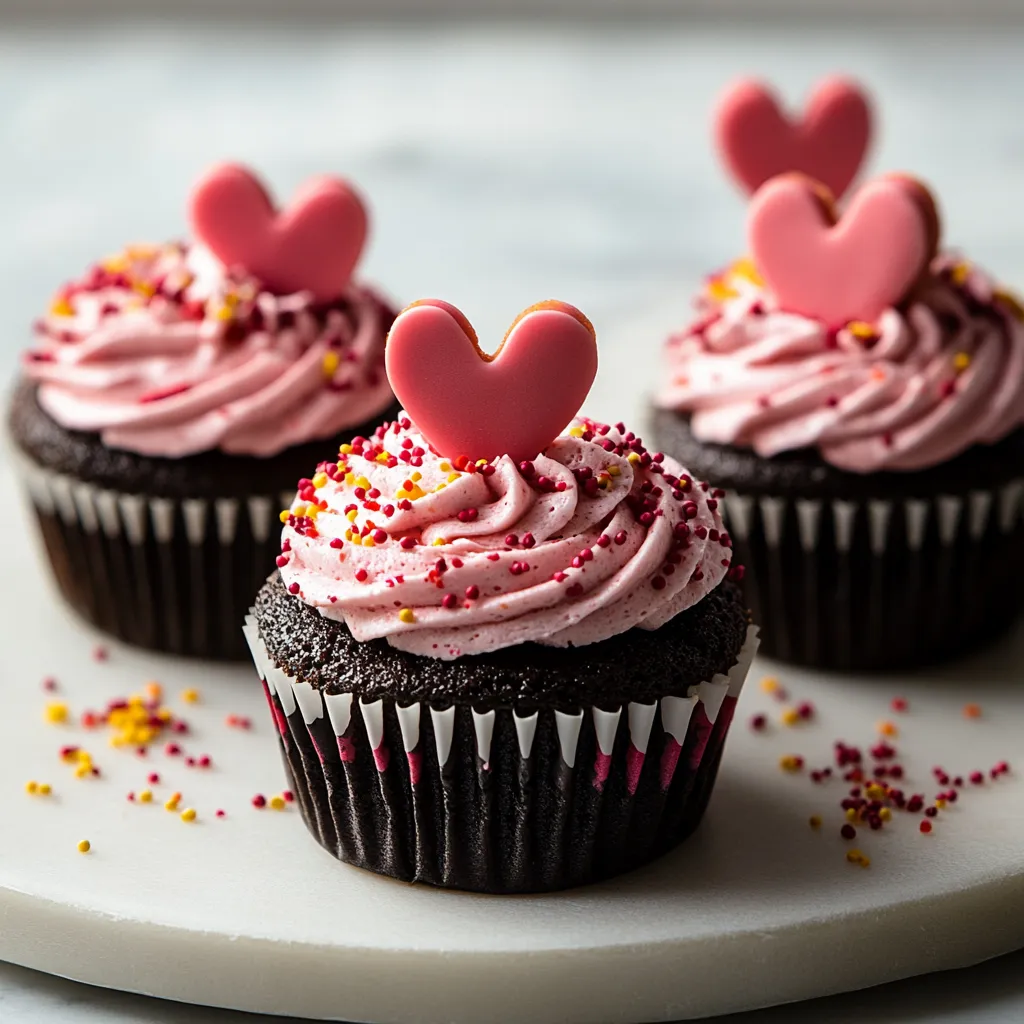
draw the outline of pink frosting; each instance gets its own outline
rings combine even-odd
[[[1019,304],[980,271],[947,255],[935,259],[928,279],[904,308],[887,308],[874,323],[855,322],[830,332],[822,322],[779,310],[746,260],[710,282],[708,293],[699,304],[700,320],[667,343],[667,379],[656,400],[659,407],[691,413],[692,432],[701,441],[749,447],[766,458],[787,450],[815,447],[827,462],[847,471],[915,470],[941,464],[974,445],[994,443],[1024,423],[1024,324]]]
[[[393,400],[382,365],[388,321],[383,302],[368,289],[353,285],[338,302],[317,305],[307,293],[274,296],[241,272],[225,270],[204,248],[171,245],[154,248],[136,248],[93,268],[83,279],[64,288],[36,329],[36,346],[24,359],[25,374],[39,384],[39,404],[63,427],[99,433],[106,446],[149,455],[179,457],[214,449],[241,455],[269,456],[294,445],[331,436],[375,417]]]
[[[278,564],[288,589],[327,617],[345,622],[358,641],[384,637],[396,648],[445,660],[531,642],[555,646],[576,646],[594,643],[633,628],[655,629],[700,600],[728,574],[733,553],[718,510],[719,493],[693,481],[674,460],[651,454],[621,424],[613,428],[580,419],[531,462],[516,464],[506,455],[490,463],[448,462],[433,452],[404,413],[398,422],[381,428],[373,438],[343,446],[339,463],[322,463],[312,480],[304,480],[287,519]]]

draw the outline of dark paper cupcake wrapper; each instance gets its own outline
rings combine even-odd
[[[931,499],[827,501],[729,494],[724,500],[725,517],[739,560],[745,567],[744,588],[756,621],[762,626],[762,652],[772,657],[818,667],[843,670],[907,668],[967,653],[1002,631],[1017,616],[1024,593],[1019,575],[1024,562],[1024,526],[1021,519],[1024,480],[1014,480],[998,490],[939,495]]]
[[[233,498],[176,500],[115,492],[46,469],[18,454],[13,461],[29,496],[58,586],[68,603],[92,625],[128,643],[181,655],[236,660],[247,658],[247,646],[237,630],[279,549],[278,512],[294,500],[294,493]]]
[[[351,694],[328,695],[285,674],[270,658],[251,615],[244,630],[278,730],[285,765],[305,821],[320,844],[339,859],[398,879],[474,891],[509,893],[554,890],[596,881],[641,865],[678,844],[697,826],[709,799],[736,701],[759,643],[753,626],[733,668],[681,696],[607,711],[591,706],[573,714],[547,709],[520,716],[512,707],[481,712],[462,704],[438,709],[422,702],[403,707],[388,699],[365,702]]]

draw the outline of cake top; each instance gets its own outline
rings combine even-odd
[[[581,417],[526,458],[520,458],[529,420],[512,417],[506,434],[472,435],[456,415],[453,435],[444,419],[432,420],[433,437],[454,451],[482,436],[485,456],[442,455],[408,414],[341,448],[338,460],[322,463],[312,478],[301,481],[295,504],[286,511],[279,567],[289,591],[330,618],[345,622],[357,641],[385,637],[395,648],[446,660],[531,642],[565,647],[594,643],[637,626],[653,630],[701,599],[731,572],[732,549],[717,506],[720,493],[694,481],[673,460],[649,451],[622,423],[611,427]],[[570,395],[585,393],[593,331],[581,313],[563,305],[545,304],[519,317],[502,354],[487,364],[495,373],[518,345],[530,345],[527,361],[510,363],[529,383],[528,363],[576,346],[576,377],[566,375],[562,385]],[[401,345],[415,345],[417,337],[433,352],[438,332],[449,332],[440,317],[464,324],[461,314],[444,303],[413,306],[395,322]],[[572,416],[566,395],[555,395],[550,406]],[[460,344],[473,352],[469,333],[460,325]],[[498,419],[507,411],[503,404],[492,411]],[[443,409],[454,408],[445,392]]]
[[[382,299],[350,279],[366,236],[366,216],[360,201],[344,182],[319,178],[302,188],[291,208],[277,215],[256,177],[242,168],[227,164],[204,174],[193,194],[190,211],[197,242],[133,247],[90,268],[81,278],[63,286],[35,328],[35,345],[22,362],[26,376],[39,384],[38,399],[44,410],[65,428],[98,433],[106,446],[149,455],[180,457],[216,448],[234,454],[266,456],[303,442],[333,436],[381,413],[393,400],[383,367],[384,341],[391,317]]]

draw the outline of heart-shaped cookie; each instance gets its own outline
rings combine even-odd
[[[278,212],[259,180],[247,168],[225,163],[209,170],[196,185],[190,198],[189,213],[194,234],[227,267],[239,266],[260,280],[267,289],[280,295],[309,290],[316,300],[326,302],[337,298],[345,292],[367,235],[367,214],[359,197],[345,181],[328,177],[313,178],[299,188],[289,208]]]
[[[518,461],[534,459],[566,426],[578,412],[594,380],[597,368],[597,351],[594,328],[582,313],[568,304],[552,301],[531,306],[517,317],[494,356],[483,353],[472,326],[458,309],[440,300],[425,299],[401,312],[391,328],[385,351],[386,369],[394,393],[436,452],[451,458],[490,459],[506,454]]]
[[[803,173],[827,186],[836,197],[841,197],[858,173],[869,147],[871,128],[871,109],[867,96],[857,84],[840,77],[830,77],[819,83],[809,100],[802,118],[794,123],[781,111],[773,94],[760,82],[746,79],[736,82],[725,91],[716,109],[714,128],[716,141],[725,163],[735,178],[751,194],[772,177],[789,172]]]
[[[934,201],[925,186],[911,178],[894,175],[873,179],[856,192],[840,218],[830,195],[817,183],[799,174],[786,174],[767,182],[751,200],[748,216],[748,242],[754,263],[782,309],[820,320],[835,329],[855,320],[874,322],[883,311],[903,299],[925,271],[938,245],[939,223]]]

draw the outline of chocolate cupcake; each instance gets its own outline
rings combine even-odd
[[[293,500],[296,479],[327,445],[371,430],[394,405],[383,364],[384,340],[394,315],[387,301],[350,278],[366,234],[366,217],[359,199],[343,182],[321,178],[305,187],[290,210],[276,216],[259,182],[245,169],[222,165],[207,174],[193,193],[190,211],[197,242],[128,248],[62,288],[35,329],[35,344],[25,357],[9,416],[16,465],[25,481],[59,588],[72,607],[98,628],[132,644],[179,654],[232,659],[246,656],[237,626],[270,568],[277,550],[278,510]]]
[[[665,375],[655,402],[652,427],[658,444],[699,474],[728,489],[727,523],[746,572],[747,594],[761,628],[764,653],[806,665],[845,670],[908,668],[967,653],[1003,630],[1020,612],[1024,541],[1021,514],[1024,468],[1024,329],[1019,302],[973,265],[948,253],[937,254],[938,218],[924,187],[903,177],[879,178],[856,193],[841,220],[815,183],[785,175],[762,186],[751,204],[748,233],[751,256],[711,279],[698,303],[697,320],[667,342]]]
[[[245,629],[277,725],[286,767],[306,824],[323,847],[343,861],[407,881],[497,894],[553,890],[595,881],[639,866],[678,844],[697,827],[709,799],[736,701],[756,646],[720,515],[719,495],[625,430],[579,419],[552,441],[584,398],[597,368],[593,329],[577,310],[554,302],[531,308],[518,320],[493,360],[480,359],[470,327],[453,307],[433,302],[408,308],[395,322],[386,352],[391,383],[408,410],[366,439],[342,446],[339,461],[322,462],[299,496],[284,527],[278,571],[261,591]]]

